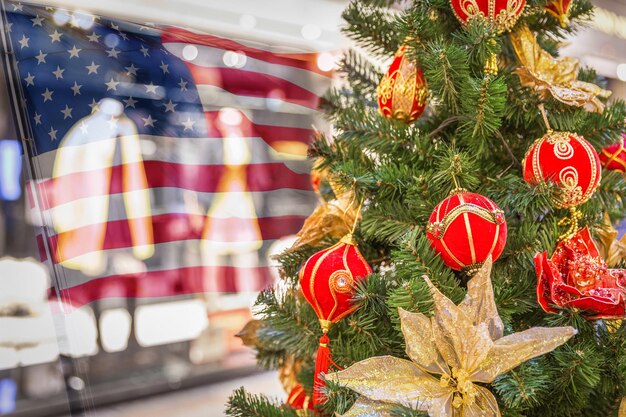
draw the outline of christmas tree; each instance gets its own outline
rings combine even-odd
[[[333,138],[320,134],[311,145],[310,154],[315,160],[313,179],[322,201],[299,234],[299,242],[280,256],[282,283],[261,293],[256,304],[262,320],[250,323],[242,333],[245,343],[255,347],[260,366],[278,370],[289,396],[286,404],[240,389],[232,395],[227,410],[230,416],[498,416],[617,416],[626,391],[626,326],[621,323],[625,307],[626,275],[611,224],[626,216],[623,138],[626,105],[608,92],[591,68],[581,68],[576,60],[557,55],[561,42],[593,15],[590,0],[415,0],[410,4],[388,0],[355,0],[344,10],[345,32],[356,44],[341,60],[343,82],[325,96],[322,106],[334,129]]]

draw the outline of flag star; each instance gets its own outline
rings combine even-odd
[[[122,32],[119,32],[119,36],[124,40],[128,40],[128,35],[127,37],[126,33]]]
[[[72,118],[72,114],[73,108],[70,108],[66,103],[65,109],[61,110],[60,110],[62,114],[63,112],[64,118],[63,117],[64,121],[66,118]]]
[[[110,24],[112,25],[110,25],[113,30],[119,31],[119,26],[113,23]]]
[[[58,42],[60,42],[60,39],[62,35],[63,34],[59,33],[55,28],[55,30],[53,33],[48,35],[51,39],[51,43]]]
[[[44,103],[48,101],[53,101],[52,96],[52,95],[54,92],[54,90],[52,90],[52,91],[47,88],[46,88],[45,92],[41,94],[44,98]]]
[[[78,82],[75,81],[73,86],[71,88],[72,92],[73,90],[73,95],[79,95],[81,94],[80,89],[83,86],[76,83]]]
[[[54,74],[57,80],[63,78],[63,73],[65,70],[66,69],[61,69],[58,65],[56,70],[51,73]]]
[[[48,134],[50,137],[52,141],[57,140],[57,137],[56,137],[58,130],[55,130],[51,125],[51,128]]]
[[[151,81],[149,85],[144,85],[146,88],[146,93],[152,93],[157,94],[156,89],[159,87],[156,85],[154,85]]]
[[[25,78],[24,79],[26,82],[26,86],[35,86],[34,82],[35,76],[30,74],[28,71],[28,76]]]
[[[162,60],[161,63],[160,67],[163,72],[163,74],[165,74],[169,73],[169,68],[168,70],[169,65],[164,63]]]
[[[98,73],[97,70],[100,66],[95,64],[93,60],[91,64],[92,65],[86,66],[84,67],[88,69],[88,75],[92,74],[93,73],[97,74]]]
[[[26,47],[29,47],[29,42],[30,38],[27,38],[24,34],[21,39],[18,41],[21,47],[19,48],[22,49]]]
[[[164,104],[166,113],[171,111],[175,113],[176,112],[175,108],[178,104],[177,103],[173,103],[171,99],[166,103]]]
[[[118,54],[122,51],[116,49],[114,46],[111,50],[106,51],[109,58],[110,57],[118,58]]]
[[[133,65],[132,63],[130,67],[125,67],[125,68],[127,71],[127,75],[132,76],[130,75],[136,76],[137,74],[137,70],[140,68],[134,67],[134,63]]]
[[[13,11],[23,11],[23,5],[20,3],[16,4],[14,4],[13,7]]]
[[[121,100],[125,103],[125,108],[126,108],[130,107],[135,108],[135,104],[139,101],[135,100],[131,95],[128,99]]]
[[[141,119],[144,123],[144,127],[145,127],[149,126],[154,127],[154,123],[157,121],[154,119],[152,119],[151,115],[150,116],[149,114],[147,118],[141,118]]]
[[[92,102],[89,104],[87,105],[91,108],[91,112],[93,113],[99,111],[99,103],[94,100],[96,99],[92,98]]]
[[[149,49],[142,45],[142,47],[140,49],[144,57],[149,57]]]
[[[182,123],[184,127],[184,131],[191,130],[193,131],[194,129],[194,125],[196,122],[191,120],[189,116],[187,119],[187,121],[183,121]]]
[[[48,54],[45,54],[40,50],[38,55],[35,58],[37,59],[38,63],[37,62],[38,65],[42,63],[46,63],[46,61],[45,59]]]
[[[83,121],[82,121],[79,127],[81,131],[83,134],[87,134],[88,132],[88,128],[87,124]]]
[[[83,50],[81,49],[76,48],[76,45],[74,45],[72,49],[66,51],[70,54],[69,60],[70,59],[74,57],[79,58],[79,52]]]
[[[189,83],[182,78],[181,77],[181,81],[178,84],[180,87],[181,92],[187,91],[187,84]]]
[[[110,119],[106,122],[109,124],[109,128],[112,129],[112,130],[117,128],[117,124],[119,119],[112,115]]]
[[[37,113],[36,112],[33,118],[35,122],[35,125],[40,125],[41,123],[41,115]]]
[[[118,83],[119,84],[121,83],[116,81],[112,77],[109,82],[105,83],[106,86],[107,84],[107,91],[114,90],[112,91],[116,91]]]
[[[32,27],[38,26],[42,27],[42,23],[45,19],[40,17],[39,15],[36,15],[36,17],[32,19],[29,19],[33,22]]]
[[[101,37],[100,35],[96,34],[95,30],[92,34],[87,36],[90,42],[98,42],[100,37]]]
[[[12,31],[12,29],[13,23],[6,23],[5,27],[5,31],[8,33],[11,33]]]

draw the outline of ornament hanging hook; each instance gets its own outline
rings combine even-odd
[[[538,106],[539,110],[541,114],[548,133],[554,132],[553,131],[549,122],[545,108],[543,103],[540,103]]]

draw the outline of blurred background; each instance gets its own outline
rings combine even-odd
[[[112,0],[105,2],[54,0],[33,3],[2,0],[3,63],[0,73],[5,88],[0,88],[0,414],[15,416],[91,415],[221,416],[230,391],[239,386],[285,398],[276,374],[255,369],[254,353],[234,336],[254,315],[254,300],[259,291],[276,281],[279,272],[272,257],[294,243],[295,234],[318,203],[305,150],[312,134],[331,130],[316,111],[320,95],[338,78],[333,72],[341,51],[349,45],[340,33],[344,0],[201,1],[191,0]],[[567,41],[564,54],[576,57],[603,76],[616,97],[626,98],[626,1],[595,0],[598,10],[592,24]]]

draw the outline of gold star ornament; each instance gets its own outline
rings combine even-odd
[[[492,262],[490,257],[468,283],[468,290],[465,298],[458,306],[446,297],[426,278],[434,300],[434,315],[430,318],[422,314],[399,310],[402,330],[409,360],[389,356],[373,357],[357,363],[342,371],[330,374],[325,378],[339,383],[359,393],[361,397],[343,417],[389,417],[395,404],[427,412],[432,417],[490,417],[501,416],[496,399],[489,389],[477,384],[489,384],[498,376],[511,370],[523,362],[551,351],[568,341],[577,331],[571,327],[550,328],[535,327],[503,337],[504,326],[497,312],[490,278]]]

